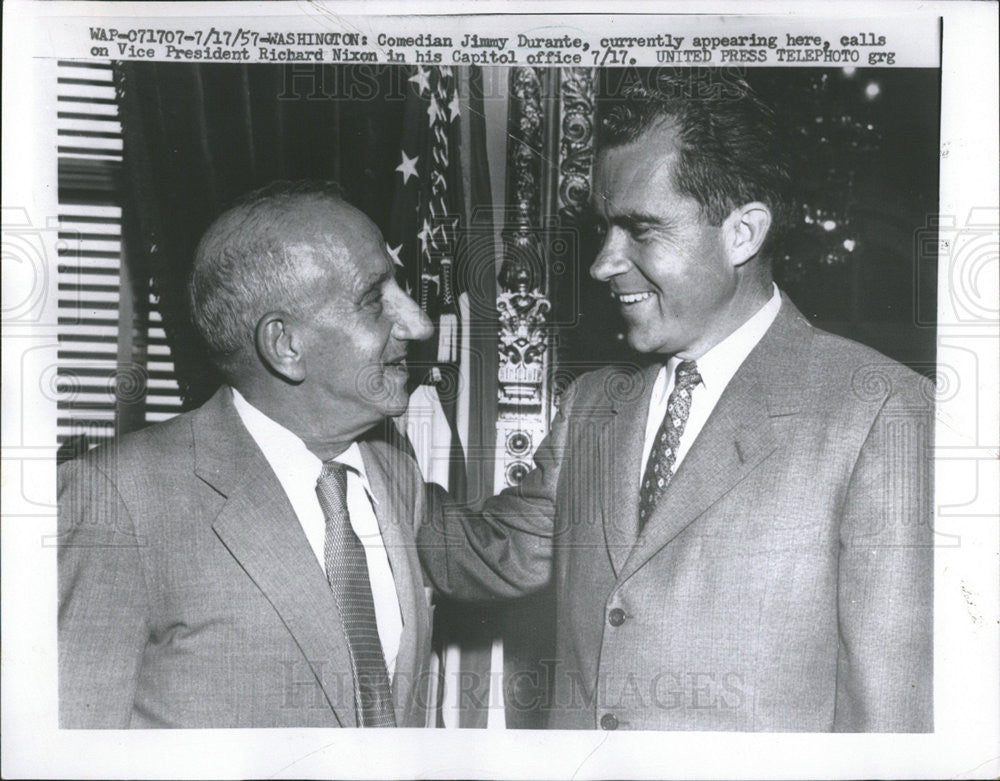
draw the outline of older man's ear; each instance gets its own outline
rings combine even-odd
[[[256,350],[261,360],[272,372],[293,383],[300,383],[305,379],[306,369],[303,339],[301,334],[295,327],[293,318],[286,311],[267,312],[259,319],[255,332]]]

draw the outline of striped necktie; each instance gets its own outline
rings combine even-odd
[[[333,461],[326,461],[317,484],[317,495],[326,520],[324,551],[326,574],[340,613],[353,668],[355,699],[359,727],[396,727],[390,684],[378,631],[364,548],[352,527],[348,512],[346,494],[347,478],[345,465]]]
[[[689,416],[693,389],[702,380],[694,361],[683,361],[677,366],[674,386],[668,401],[666,414],[659,428],[648,458],[640,490],[639,515],[639,533],[641,533],[653,512],[657,502],[665,491],[672,477],[678,446]]]

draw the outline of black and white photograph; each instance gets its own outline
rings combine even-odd
[[[24,127],[4,132],[4,722],[5,776],[127,777],[593,777],[976,777],[993,774],[998,722],[995,459],[998,332],[995,61],[975,77],[994,91],[978,99],[951,29],[996,29],[996,13],[897,12],[870,19],[847,3],[844,16],[794,15],[573,14],[409,15],[386,9],[342,15],[321,4],[213,4],[149,4],[67,3],[26,23],[39,4],[21,3],[19,52],[36,92]],[[15,185],[9,171],[15,133],[26,180]],[[616,764],[615,754],[634,744],[643,755]]]

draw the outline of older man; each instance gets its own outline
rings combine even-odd
[[[865,347],[815,329],[773,284],[768,250],[786,183],[771,112],[744,83],[703,73],[633,90],[608,122],[594,172],[594,208],[606,235],[591,272],[619,302],[632,348],[657,358],[648,368],[621,375],[606,369],[584,375],[566,394],[549,436],[535,455],[536,467],[520,485],[487,502],[480,515],[452,505],[438,489],[435,516],[420,532],[422,559],[438,589],[457,598],[514,597],[554,581],[557,656],[547,667],[552,698],[528,705],[550,712],[549,725],[556,728],[837,731],[925,731],[931,729],[932,558],[929,489],[930,404],[917,374]]]
[[[367,217],[346,203],[335,186],[322,183],[279,183],[249,195],[214,221],[198,246],[190,286],[192,315],[228,382],[200,409],[126,437],[60,468],[59,633],[60,709],[62,727],[196,727],[423,726],[431,625],[412,531],[422,490],[411,462],[367,435],[375,424],[407,408],[405,356],[408,342],[431,334],[427,318],[397,284],[381,233]]]

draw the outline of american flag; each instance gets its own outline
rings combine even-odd
[[[459,152],[461,110],[455,74],[450,67],[426,67],[417,65],[409,76],[388,236],[388,249],[405,280],[406,287],[435,325],[434,339],[410,347],[411,382],[417,383],[402,424],[425,478],[442,485],[461,498],[466,488],[465,462],[457,421],[459,373],[460,320],[454,274],[462,198]],[[458,723],[445,715],[451,697],[446,694],[448,669],[460,670],[460,650],[446,644],[439,647],[432,664],[433,681],[442,676],[429,693],[431,702],[437,703],[430,726]]]
[[[416,66],[408,80],[407,101],[395,183],[392,216],[388,234],[389,250],[405,276],[408,289],[435,324],[435,339],[413,349],[413,363],[422,375],[415,380],[441,386],[446,372],[458,363],[459,325],[457,294],[455,287],[455,255],[457,239],[461,183],[458,158],[460,104],[455,76],[451,68]]]

